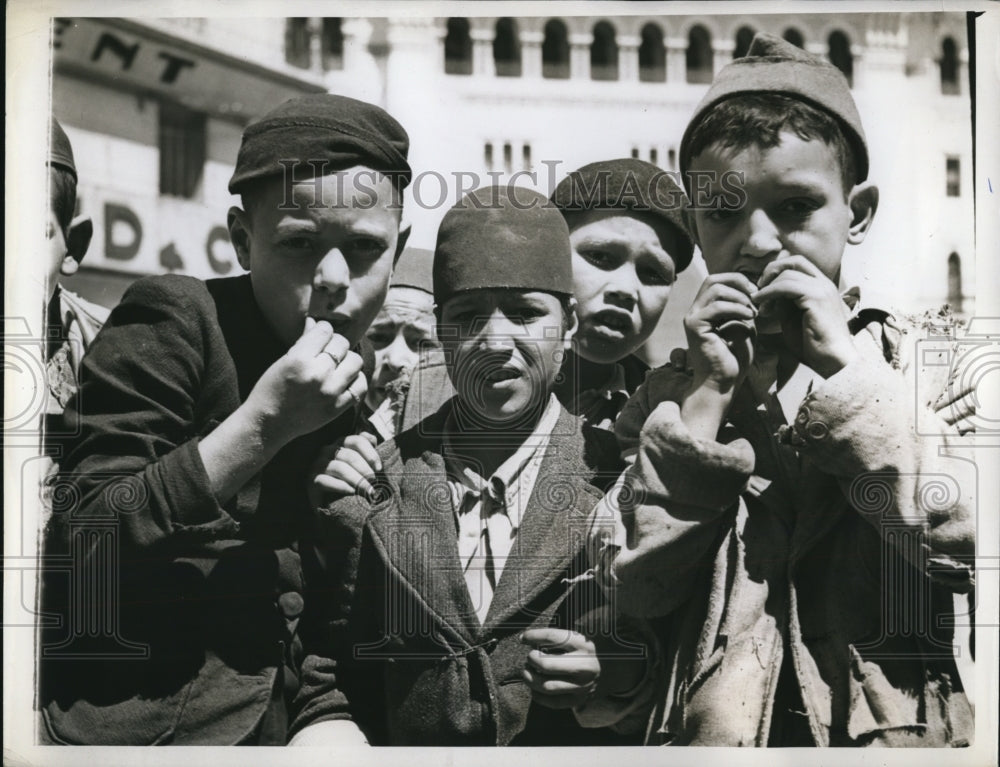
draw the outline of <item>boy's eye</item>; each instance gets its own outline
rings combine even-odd
[[[375,331],[374,333],[370,331],[367,335],[368,339],[376,350],[382,349],[389,345],[392,339],[388,333]]]
[[[610,269],[615,266],[616,260],[612,254],[606,251],[597,249],[586,249],[579,252],[585,259],[599,268]]]
[[[387,248],[386,244],[379,240],[371,238],[358,238],[350,242],[349,249],[353,256],[364,260],[375,259],[382,255]]]
[[[785,201],[780,208],[784,213],[795,216],[805,216],[816,210],[818,206],[814,201],[803,198],[796,198]]]
[[[641,281],[644,285],[663,286],[668,286],[674,283],[674,275],[657,269],[648,268],[638,270],[638,275]]]
[[[731,220],[740,213],[740,209],[735,207],[728,207],[719,205],[705,211],[705,216],[709,221],[718,222],[723,222]]]
[[[311,250],[313,246],[313,242],[311,238],[303,236],[293,236],[283,239],[281,242],[281,246],[287,250],[296,251],[306,251]]]

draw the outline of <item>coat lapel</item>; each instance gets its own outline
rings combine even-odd
[[[601,494],[589,482],[595,471],[584,463],[584,444],[577,419],[564,410],[557,422],[514,542],[513,548],[497,584],[483,629],[495,627],[520,612],[557,579],[564,577],[571,562],[587,545],[591,516]]]
[[[390,581],[396,577],[411,590],[410,598],[433,616],[436,621],[450,628],[471,644],[478,624],[459,561],[454,516],[444,463],[439,446],[414,437],[400,445],[403,458],[398,476],[393,478],[398,489],[384,505],[375,507],[367,523],[377,550],[384,562]]]

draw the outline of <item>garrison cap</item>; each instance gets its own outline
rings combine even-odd
[[[409,247],[404,249],[394,267],[393,275],[389,287],[407,287],[421,290],[433,296],[433,266],[434,252],[426,249]]]
[[[379,106],[336,94],[314,94],[288,100],[247,127],[244,131],[235,169],[229,184],[229,192],[240,194],[250,182],[274,176],[282,176],[289,161],[295,161],[294,178],[298,181],[360,165],[385,173],[400,192],[410,183],[412,173],[407,160],[409,141],[407,133],[399,123]]]
[[[48,164],[60,167],[70,172],[76,181],[77,176],[71,143],[63,128],[55,118],[50,117],[50,138],[48,158]]]
[[[510,186],[490,186],[469,193],[444,216],[438,232],[433,269],[434,301],[441,307],[449,297],[460,291],[487,288],[501,288],[540,291],[570,296],[573,292],[571,249],[567,224],[558,210],[545,196],[527,188]]]
[[[840,70],[824,58],[814,55],[772,34],[759,33],[754,37],[746,56],[734,60],[720,70],[689,122],[680,144],[680,165],[682,174],[686,174],[690,164],[689,143],[694,127],[719,102],[734,96],[751,93],[774,93],[791,97],[828,113],[838,121],[853,152],[857,174],[855,184],[864,181],[868,176],[869,160],[865,136],[860,117],[846,78]]]
[[[667,172],[652,164],[635,158],[625,158],[588,164],[571,173],[558,184],[551,197],[552,202],[566,215],[576,212],[596,210],[618,210],[649,214],[667,223],[675,236],[670,253],[678,273],[689,265],[693,255],[694,245],[682,215],[688,201],[685,192]]]

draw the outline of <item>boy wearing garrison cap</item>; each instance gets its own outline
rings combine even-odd
[[[972,715],[952,656],[951,595],[972,585],[973,515],[964,463],[939,454],[968,424],[964,402],[913,402],[939,368],[917,358],[907,327],[885,312],[845,306],[838,285],[844,246],[862,242],[875,212],[878,190],[867,180],[868,154],[861,123],[845,79],[832,65],[770,35],[757,35],[748,54],[720,71],[683,135],[680,157],[692,200],[692,229],[710,273],[685,320],[689,347],[685,363],[651,373],[623,411],[615,427],[624,448],[636,455],[621,506],[629,540],[614,564],[619,605],[638,617],[666,616],[658,704],[650,723],[650,742],[689,745],[957,746],[969,743]],[[954,490],[927,505],[928,477],[955,479]]]
[[[284,744],[287,729],[286,700],[295,695],[300,646],[296,628],[303,606],[302,568],[296,544],[308,518],[306,472],[320,446],[354,431],[356,411],[367,391],[356,346],[383,302],[399,246],[400,195],[410,177],[407,134],[380,108],[340,96],[322,95],[289,100],[246,129],[229,189],[243,201],[229,212],[230,239],[248,275],[205,282],[177,275],[141,279],[127,291],[83,361],[80,392],[67,411],[81,426],[63,464],[61,493],[79,503],[53,517],[46,553],[74,555],[64,594],[50,589],[46,601],[64,620],[42,638],[41,739],[47,743],[139,745],[152,744]]]
[[[442,221],[435,250],[433,287],[441,342],[456,395],[438,412],[377,448],[381,466],[372,493],[343,497],[321,511],[318,533],[326,580],[313,579],[324,598],[311,599],[302,627],[310,638],[293,730],[293,745],[367,742],[373,745],[582,745],[590,738],[567,709],[595,688],[598,669],[594,643],[570,628],[581,611],[601,604],[594,579],[586,576],[593,509],[601,496],[595,468],[587,463],[580,419],[566,412],[553,394],[554,382],[575,327],[569,238],[565,221],[543,196],[523,188],[491,187],[467,195]],[[599,679],[612,690],[619,678],[610,671]]]

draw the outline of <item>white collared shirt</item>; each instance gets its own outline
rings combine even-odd
[[[490,606],[494,589],[515,544],[517,531],[523,518],[561,408],[556,396],[551,394],[549,402],[533,432],[487,480],[452,453],[445,436],[445,458],[456,521],[459,557],[473,604],[480,622],[484,622]]]

